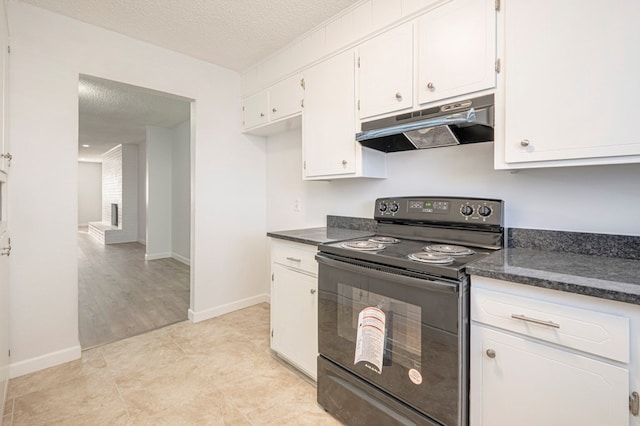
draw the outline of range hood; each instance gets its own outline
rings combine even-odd
[[[494,141],[494,94],[474,98],[458,101],[445,105],[362,123],[362,132],[356,134],[356,140],[366,147],[385,152],[392,152],[448,146],[472,143]]]

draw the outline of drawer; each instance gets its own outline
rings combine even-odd
[[[595,311],[578,307],[558,304],[529,297],[525,297],[479,288],[471,288],[471,320],[552,343],[625,363],[629,362],[630,353],[629,318]]]
[[[317,250],[315,246],[302,244],[291,242],[292,243],[276,241],[274,239],[271,250],[272,262],[286,266],[290,268],[310,273],[317,276],[318,270],[318,266],[315,257]]]

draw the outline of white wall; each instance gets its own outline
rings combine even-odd
[[[245,261],[246,247],[251,247],[253,257],[267,257],[265,217],[266,194],[264,181],[266,148],[263,140],[241,136],[240,78],[237,73],[15,1],[9,3],[9,20],[12,43],[10,71],[10,133],[13,161],[9,214],[12,220],[11,293],[11,375],[16,376],[80,357],[78,334],[77,239],[77,204],[78,80],[81,73],[175,94],[195,100],[195,124],[192,143],[194,210],[191,230],[194,237],[191,263],[192,299],[190,318],[200,320],[265,300],[264,278],[267,274],[266,263],[247,268]],[[249,200],[251,208],[229,212],[234,206],[245,205]]]
[[[102,215],[102,167],[101,163],[91,162],[84,162],[78,161],[78,226],[87,226],[88,222],[97,221],[101,221]]]
[[[147,126],[146,131],[147,161],[147,234],[146,259],[150,260],[171,257],[172,249],[171,231],[172,227],[172,157],[173,133],[171,129],[152,126]]]
[[[640,209],[640,164],[524,170],[514,174],[507,171],[494,171],[493,166],[493,144],[489,143],[387,154],[388,179],[382,180],[365,180],[351,179],[326,182],[301,182],[301,150],[300,129],[268,138],[268,209],[267,226],[269,230],[292,229],[310,226],[324,226],[326,214],[372,218],[375,198],[386,196],[419,195],[470,196],[496,198],[505,200],[505,221],[507,227],[529,228],[612,234],[640,235],[640,227],[637,220]],[[301,201],[301,212],[293,212],[293,203],[296,198]]]
[[[138,144],[138,236],[137,241],[146,245],[146,166],[146,143],[144,141]]]
[[[190,213],[191,208],[190,175],[190,121],[186,121],[172,129],[172,137],[173,141],[172,154],[172,256],[184,262],[188,263],[190,259]]]

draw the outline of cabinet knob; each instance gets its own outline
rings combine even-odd
[[[274,107],[272,110],[273,113],[276,113],[277,111],[276,107],[275,109]]]
[[[347,160],[342,160],[342,165],[345,166],[348,164]]]
[[[402,94],[399,92],[398,91],[395,95],[395,97],[398,101],[402,101]]]
[[[317,293],[316,292],[316,289],[310,289],[310,293],[313,294]]]
[[[494,349],[488,349],[486,350],[486,354],[489,358],[493,358],[492,359],[496,357],[496,353]]]
[[[523,147],[528,147],[530,145],[530,141],[527,139],[523,139],[522,141],[521,139],[520,145]]]
[[[435,86],[433,82],[429,82],[427,85],[427,88],[431,90],[432,90],[436,87]]]
[[[264,117],[264,113],[260,113],[260,117]]]

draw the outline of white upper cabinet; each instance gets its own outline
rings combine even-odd
[[[384,177],[385,171],[384,153],[378,152],[371,152],[363,147],[355,140],[356,124],[355,95],[355,56],[353,50],[349,50],[322,62],[305,71],[305,96],[302,129],[303,161],[303,179],[329,179],[347,177]]]
[[[359,96],[359,115],[361,119],[387,113],[393,112],[412,107],[413,103],[413,24],[410,22],[393,29],[364,43],[359,49],[358,66]]]
[[[243,104],[243,127],[245,133],[261,135],[267,135],[283,131],[289,128],[299,127],[300,122],[283,122],[287,119],[301,113],[304,93],[304,82],[301,76],[294,75],[266,89],[244,99]]]
[[[570,0],[563,1],[543,0],[532,2],[517,0],[503,0],[499,32],[503,49],[504,69],[496,101],[497,112],[496,145],[496,168],[511,168],[640,162],[640,137],[636,130],[640,85],[637,81],[640,71],[640,32],[637,25],[640,20],[640,1],[617,0],[605,2]]]
[[[288,117],[301,112],[302,108],[303,90],[304,82],[302,78],[296,75],[280,82],[276,84],[269,89],[269,120],[273,121]]]
[[[10,158],[8,135],[8,128],[9,106],[8,97],[9,93],[8,86],[8,63],[9,59],[8,46],[8,36],[4,17],[0,17],[3,21],[0,31],[0,61],[0,104],[1,108],[0,119],[0,171],[8,171],[8,167],[10,162]]]
[[[264,90],[244,99],[243,106],[243,129],[250,129],[257,126],[266,124],[268,121],[268,90]]]
[[[496,35],[496,19],[495,0],[453,0],[436,9],[429,12],[419,19],[418,60],[418,102],[423,104],[495,87]]]

